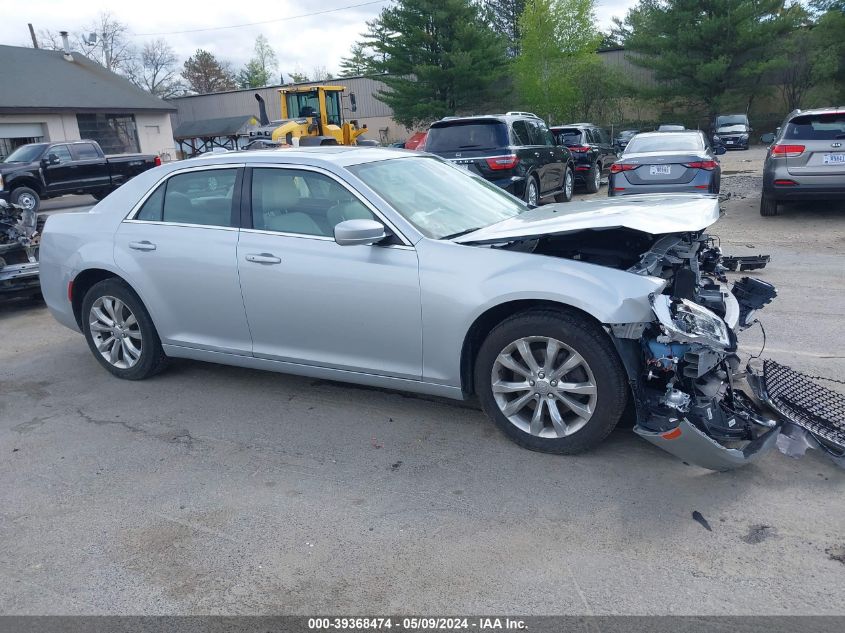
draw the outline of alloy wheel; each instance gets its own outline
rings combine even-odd
[[[22,193],[17,199],[17,204],[24,208],[26,211],[34,209],[36,205],[36,198],[32,194],[28,193]]]
[[[536,182],[532,177],[528,183],[527,198],[527,202],[531,205],[536,206],[538,202],[538,192]]]
[[[574,188],[574,179],[572,171],[567,168],[565,177],[564,188],[565,194],[567,199],[570,199],[572,196]]]
[[[102,356],[108,363],[120,369],[128,369],[136,365],[142,355],[142,334],[135,315],[124,302],[114,296],[101,296],[96,299],[92,305],[89,315],[89,329],[95,345]]]
[[[598,191],[601,185],[601,170],[596,166],[594,179],[595,183],[595,187]]]
[[[539,336],[521,338],[507,345],[500,353],[493,364],[491,382],[494,399],[501,412],[514,426],[531,435],[546,438],[560,438],[574,434],[587,424],[595,411],[597,396],[596,382],[588,363],[576,350],[554,338]]]

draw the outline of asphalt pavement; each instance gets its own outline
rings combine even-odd
[[[745,469],[718,474],[685,464],[620,428],[592,453],[568,458],[532,453],[509,443],[474,405],[343,384],[186,361],[146,382],[116,380],[96,363],[81,336],[56,324],[41,303],[29,301],[0,306],[0,610],[5,614],[511,613],[516,614],[845,614],[845,472],[813,451],[798,461],[774,452]],[[753,186],[736,181],[739,191],[725,202],[726,215],[714,229],[729,254],[772,254],[772,263],[758,276],[777,285],[780,297],[762,313],[767,334],[765,355],[807,371],[845,381],[845,342],[841,336],[845,285],[845,208],[824,204],[795,206],[776,218],[761,218]],[[744,173],[732,177],[754,179],[760,152],[728,154]],[[748,353],[758,351],[763,339],[756,329],[742,337]]]

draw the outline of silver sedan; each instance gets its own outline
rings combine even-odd
[[[711,440],[724,425],[730,443],[756,441],[748,459],[772,441],[760,441],[756,413],[737,398],[724,406],[743,410],[743,426],[704,419],[703,401],[721,407],[732,390],[717,388],[734,345],[741,304],[707,278],[696,258],[707,243],[703,230],[718,218],[718,201],[706,196],[628,198],[532,208],[494,186],[432,156],[398,150],[340,147],[220,154],[169,164],[137,176],[86,214],[57,215],[48,219],[41,247],[42,290],[52,315],[66,326],[83,332],[97,362],[118,377],[132,380],[148,378],[179,357],[459,398],[477,396],[488,415],[514,442],[534,450],[571,454],[594,446],[614,428],[631,400],[641,436],[688,459],[715,452],[699,461],[711,467],[732,467],[742,453]],[[668,357],[709,359],[694,372]]]

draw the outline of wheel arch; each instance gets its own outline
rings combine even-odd
[[[43,193],[43,186],[37,179],[30,176],[19,176],[7,182],[7,188],[11,191],[21,187],[27,187],[35,191],[40,197]]]
[[[491,330],[506,319],[514,315],[535,310],[554,310],[576,315],[604,331],[599,320],[585,311],[566,303],[540,299],[519,299],[505,302],[491,307],[479,315],[473,322],[465,335],[461,350],[460,367],[461,388],[465,395],[471,395],[475,393],[474,377],[474,366],[481,345]]]
[[[89,268],[78,273],[73,279],[71,289],[69,293],[72,307],[73,315],[80,329],[83,329],[82,318],[82,303],[86,294],[96,284],[107,279],[113,278],[121,281],[131,288],[132,288],[128,281],[113,271],[101,268]]]

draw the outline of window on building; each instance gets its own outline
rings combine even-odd
[[[94,140],[99,143],[105,154],[114,154],[140,152],[135,118],[133,114],[118,114],[98,113],[96,114],[76,114],[81,138]]]

